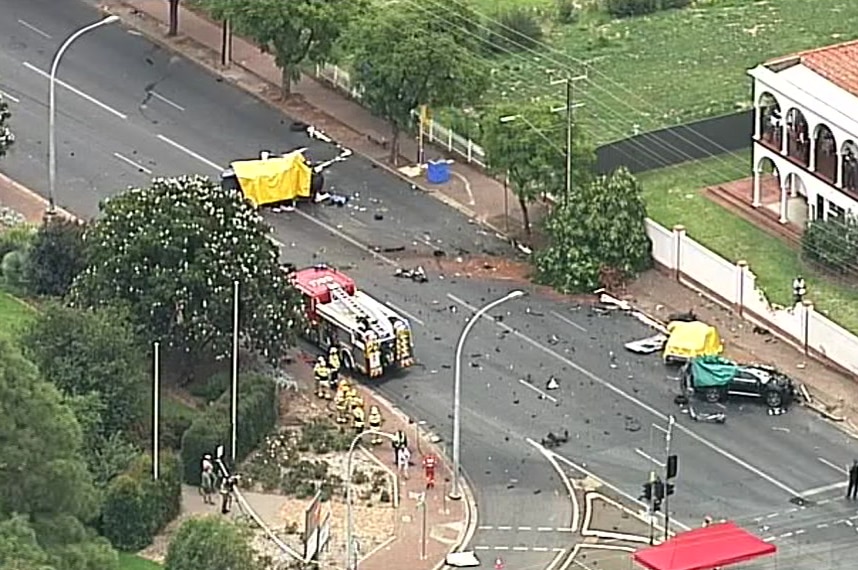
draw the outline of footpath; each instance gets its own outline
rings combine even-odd
[[[345,95],[313,77],[304,74],[292,87],[293,97],[283,102],[279,89],[281,74],[272,56],[261,53],[258,47],[242,38],[235,36],[232,43],[232,64],[226,67],[221,65],[222,30],[220,25],[179,4],[179,36],[168,38],[169,3],[164,0],[102,0],[99,5],[120,16],[126,24],[136,28],[154,41],[179,52],[227,80],[280,109],[295,119],[319,127],[335,139],[394,175],[404,178],[448,205],[498,231],[512,236],[522,231],[522,217],[517,201],[505,186],[476,167],[456,161],[451,164],[452,175],[449,184],[431,185],[414,168],[418,152],[417,141],[406,135],[401,138],[400,149],[402,168],[392,168],[387,160],[390,154],[391,129],[385,121],[376,117]],[[440,158],[442,153],[427,144],[425,150],[426,159]]]

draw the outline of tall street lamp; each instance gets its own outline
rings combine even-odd
[[[502,303],[524,296],[525,292],[521,290],[514,290],[506,295],[487,304],[478,310],[466,324],[459,338],[456,350],[454,376],[453,426],[453,475],[452,488],[448,498],[458,501],[462,496],[460,488],[461,403],[461,382],[462,358],[465,342],[472,329],[484,315]]]
[[[55,133],[56,97],[56,73],[62,57],[73,42],[83,35],[100,27],[119,21],[119,17],[115,15],[110,15],[97,22],[88,25],[78,30],[68,37],[55,54],[50,70],[49,93],[49,147],[48,151],[49,169],[49,205],[47,214],[52,215],[56,214],[55,194],[56,172],[56,137]]]
[[[372,434],[381,436],[393,441],[396,439],[394,435],[389,433],[377,430],[367,430],[356,435],[350,444],[347,456],[347,466],[346,481],[347,503],[346,508],[347,512],[346,533],[346,559],[345,570],[356,570],[357,564],[355,559],[353,534],[354,530],[353,510],[352,469],[353,454],[358,444],[363,436]]]

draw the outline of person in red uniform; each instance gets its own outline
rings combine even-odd
[[[423,464],[426,481],[426,488],[431,489],[435,487],[435,471],[437,463],[437,458],[434,454],[426,455],[423,460]]]

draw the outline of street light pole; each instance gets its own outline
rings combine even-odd
[[[160,460],[159,456],[160,450],[159,441],[160,437],[159,430],[160,402],[160,342],[154,342],[153,347],[154,351],[153,360],[153,430],[152,436],[153,438],[153,456],[152,460],[153,472],[153,479],[157,481],[159,478],[159,466]]]
[[[346,527],[346,559],[345,570],[357,570],[357,562],[354,555],[354,541],[353,537],[354,527],[353,512],[352,469],[353,454],[358,444],[363,436],[373,434],[384,437],[392,441],[396,441],[396,437],[392,434],[377,430],[367,430],[356,435],[350,444],[347,456],[346,491],[347,495],[346,502],[347,502],[346,509],[347,516]]]
[[[508,301],[524,296],[525,292],[521,290],[514,290],[506,295],[487,304],[478,310],[466,324],[459,338],[455,354],[453,412],[453,479],[449,499],[458,500],[462,498],[460,487],[461,417],[461,392],[462,356],[465,342],[472,329],[483,316],[497,306]]]
[[[238,374],[239,352],[239,281],[235,279],[233,294],[233,327],[232,350],[231,391],[231,448],[230,457],[233,470],[236,466],[237,446],[237,416],[238,394]]]
[[[88,25],[78,30],[69,36],[56,52],[51,65],[49,84],[49,146],[48,150],[49,172],[49,202],[47,215],[51,216],[56,213],[55,195],[56,177],[56,140],[55,127],[56,105],[56,73],[62,57],[73,42],[83,35],[100,27],[119,21],[119,17],[115,15],[110,15],[97,22]]]

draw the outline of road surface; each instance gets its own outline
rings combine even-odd
[[[570,548],[568,531],[574,521],[563,462],[587,468],[626,495],[631,505],[647,475],[664,458],[663,428],[669,413],[678,413],[671,401],[676,382],[656,358],[625,354],[621,344],[652,333],[628,316],[573,306],[530,290],[531,296],[510,303],[476,328],[467,344],[463,391],[463,465],[475,489],[480,511],[480,529],[471,544],[502,555],[508,568],[562,568]],[[58,94],[58,203],[82,216],[95,216],[99,201],[131,185],[145,185],[151,176],[196,173],[215,176],[233,159],[255,156],[260,149],[279,151],[304,146],[316,161],[332,157],[332,148],[290,130],[290,119],[120,26],[101,29],[75,43],[61,66]],[[269,216],[284,259],[299,264],[327,262],[347,268],[363,287],[412,318],[421,366],[378,384],[381,392],[449,441],[453,350],[457,336],[474,309],[510,290],[511,283],[456,276],[456,256],[509,252],[508,246],[432,198],[391,177],[356,156],[326,171],[331,190],[352,197],[347,207],[314,206],[295,214]],[[776,543],[797,569],[816,569],[821,553],[806,557],[808,540],[838,563],[855,567],[857,556],[846,550],[855,536],[849,532],[858,510],[842,500],[842,467],[855,456],[853,441],[829,424],[800,410],[772,418],[753,405],[730,406],[725,426],[692,424],[680,416],[672,447],[680,456],[680,474],[670,508],[681,525],[696,526],[706,515],[733,519]],[[0,89],[11,97],[17,143],[1,167],[7,174],[40,192],[46,193],[47,72],[54,49],[73,29],[100,16],[82,3],[41,0],[8,0],[0,27]],[[407,264],[425,262],[432,281],[422,286],[392,276],[395,263]],[[571,442],[555,450],[560,459],[550,463],[536,445],[549,431],[559,433],[569,430]],[[444,251],[444,269],[431,264],[433,251]],[[546,390],[551,376],[560,380],[558,390]],[[814,503],[802,507],[794,499],[803,495]]]

